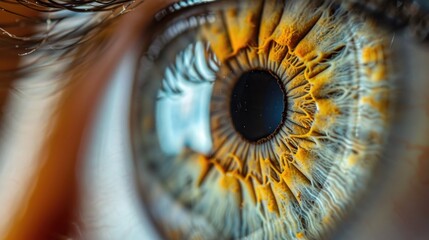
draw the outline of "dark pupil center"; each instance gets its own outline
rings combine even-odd
[[[275,76],[270,71],[256,70],[252,70],[242,74],[233,89],[231,97],[230,108],[232,120],[235,128],[243,137],[252,142],[256,142],[265,139],[276,132],[283,120],[286,101],[285,98],[284,89],[280,84]]]

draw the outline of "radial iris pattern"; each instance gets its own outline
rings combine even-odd
[[[166,237],[200,239],[228,238],[277,239],[316,238],[324,236],[333,229],[360,197],[372,176],[374,167],[382,151],[388,130],[392,77],[389,61],[388,34],[378,28],[375,22],[339,5],[326,1],[291,0],[283,1],[220,2],[203,9],[201,13],[170,23],[148,47],[142,59],[134,96],[134,124],[137,130],[133,135],[138,171],[143,188],[148,189],[144,195],[145,203],[155,222]],[[245,76],[250,78],[251,73],[264,72],[275,78],[284,96],[282,112],[277,112],[266,103],[254,122],[258,123],[271,114],[282,115],[281,121],[270,134],[250,141],[242,125],[239,131],[232,112],[235,105],[235,88]],[[252,107],[242,101],[237,109]],[[254,75],[262,81],[266,78]]]

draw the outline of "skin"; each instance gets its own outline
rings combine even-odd
[[[99,107],[100,101],[115,69],[127,49],[138,44],[138,33],[147,26],[152,17],[158,10],[174,1],[147,0],[135,10],[121,17],[113,27],[109,36],[109,51],[103,53],[103,57],[96,61],[94,67],[79,70],[79,74],[72,75],[73,83],[64,88],[55,100],[58,105],[54,114],[50,118],[50,127],[37,150],[37,154],[31,157],[35,169],[30,181],[20,188],[29,189],[18,199],[14,200],[17,207],[9,215],[10,222],[3,230],[0,224],[0,238],[9,240],[32,239],[57,239],[61,236],[75,236],[73,223],[79,221],[75,214],[81,202],[86,200],[80,197],[76,171],[82,160],[82,153],[88,146],[88,130],[93,124],[95,110]],[[343,233],[349,238],[366,239],[376,238],[381,239],[427,239],[429,235],[427,219],[429,212],[429,179],[427,173],[429,169],[429,145],[425,144],[429,130],[428,126],[421,128],[419,137],[402,136],[398,141],[407,152],[404,157],[407,168],[400,178],[402,184],[395,189],[391,186],[379,193],[386,202],[370,203],[348,230]],[[416,96],[415,105],[410,106],[417,112],[421,112],[422,122],[429,122],[427,98],[421,94]],[[5,108],[11,90],[10,83],[17,79],[7,79],[7,86],[0,91],[0,108]],[[18,63],[20,57],[14,57],[12,61],[0,60],[0,66],[5,68]],[[427,51],[420,59],[428,59]],[[429,89],[427,84],[422,89]],[[398,164],[397,169],[404,165]]]
[[[149,1],[143,4],[133,13],[125,15],[116,26],[109,42],[110,50],[95,66],[73,79],[73,84],[63,90],[57,101],[59,105],[56,113],[51,123],[51,134],[43,143],[34,159],[37,164],[37,170],[34,176],[34,183],[30,186],[22,186],[34,189],[18,200],[27,207],[19,209],[12,219],[12,223],[6,234],[4,239],[52,239],[52,229],[56,229],[58,235],[68,236],[70,232],[74,209],[78,206],[78,197],[76,176],[77,166],[82,159],[80,153],[87,138],[86,127],[90,125],[93,120],[95,110],[98,106],[100,97],[109,81],[112,73],[128,46],[136,44],[138,30],[145,26],[156,11],[167,5],[170,1]],[[106,69],[106,71],[97,71],[97,69]],[[91,78],[91,81],[84,81]]]

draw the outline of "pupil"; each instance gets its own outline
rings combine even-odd
[[[286,101],[284,89],[276,76],[269,71],[259,70],[252,70],[242,74],[233,89],[231,97],[230,110],[233,124],[235,128],[243,137],[252,142],[256,142],[265,139],[276,132],[283,120]]]

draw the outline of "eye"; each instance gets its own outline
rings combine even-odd
[[[390,47],[391,36],[373,20],[352,9],[332,2],[296,1],[219,2],[195,7],[178,17],[166,18],[144,50],[139,65],[133,96],[132,133],[137,171],[143,192],[144,203],[156,225],[167,238],[272,238],[276,239],[317,238],[328,236],[362,196],[373,175],[375,167],[384,149],[392,116],[391,107],[394,96],[392,91],[397,73],[392,67],[393,51]]]

